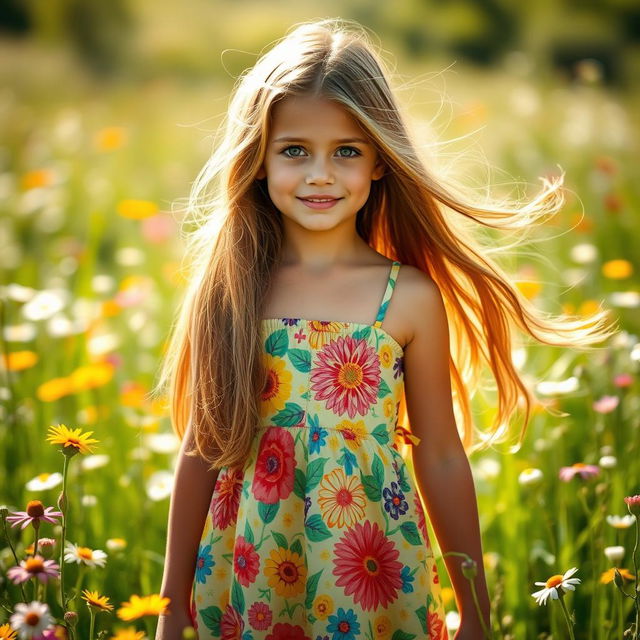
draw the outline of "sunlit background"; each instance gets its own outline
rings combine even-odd
[[[333,16],[356,19],[377,34],[403,105],[412,116],[417,143],[435,163],[483,193],[489,183],[495,195],[533,197],[541,185],[539,177],[566,172],[567,201],[563,211],[536,231],[529,246],[509,259],[520,287],[540,308],[588,314],[603,305],[623,328],[616,338],[591,353],[534,347],[513,354],[551,408],[534,416],[522,449],[513,455],[495,451],[472,456],[496,638],[570,637],[559,602],[539,606],[531,596],[538,582],[577,566],[581,582],[565,600],[575,616],[575,638],[619,638],[632,620],[633,601],[621,595],[612,581],[614,565],[634,576],[634,524],[623,498],[640,492],[638,377],[640,191],[638,169],[640,46],[640,5],[632,0],[601,2],[553,2],[404,0],[387,3],[357,0],[313,2],[88,0],[0,1],[0,267],[1,279],[0,434],[0,502],[14,513],[34,499],[57,509],[63,457],[46,439],[49,424],[92,431],[98,445],[69,461],[67,540],[86,549],[77,562],[64,564],[66,586],[107,595],[115,610],[98,614],[95,630],[108,630],[107,638],[141,638],[156,626],[153,606],[139,608],[127,623],[117,613],[132,595],[149,596],[160,591],[172,471],[178,446],[162,403],[148,398],[173,313],[181,294],[179,223],[192,181],[211,151],[212,139],[237,76],[296,21]],[[6,575],[28,552],[34,530],[0,526],[0,627],[25,595]],[[68,607],[79,613],[78,637],[88,637],[90,610],[79,596]],[[451,636],[458,624],[454,598],[440,559]],[[50,581],[40,599],[60,618],[57,581]],[[60,538],[60,526],[45,522],[38,535]],[[492,421],[491,406],[476,412],[480,425]],[[105,566],[93,565],[99,549],[107,553]],[[31,580],[24,585],[28,602],[34,594]],[[60,558],[57,545],[44,557]],[[627,576],[623,583],[630,594],[634,584]]]

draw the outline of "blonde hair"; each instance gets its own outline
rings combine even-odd
[[[370,197],[356,217],[356,232],[377,252],[426,272],[438,285],[446,307],[451,337],[450,374],[461,439],[467,453],[508,437],[507,423],[521,403],[526,411],[518,439],[522,441],[535,397],[512,363],[512,333],[514,326],[545,345],[584,347],[603,340],[615,332],[607,323],[607,312],[602,310],[587,318],[548,314],[534,307],[489,254],[497,252],[474,237],[477,224],[500,230],[525,229],[563,206],[562,176],[543,181],[543,191],[527,204],[476,204],[453,185],[437,179],[429,172],[413,144],[387,79],[388,73],[366,31],[357,24],[334,18],[297,25],[240,77],[233,91],[221,141],[193,184],[188,207],[199,228],[191,234],[187,253],[190,281],[171,334],[157,389],[168,388],[173,428],[181,439],[191,421],[194,448],[188,453],[201,455],[214,468],[243,465],[260,418],[260,397],[266,381],[260,330],[264,301],[280,257],[283,235],[281,216],[256,178],[265,154],[271,109],[276,102],[292,95],[320,96],[336,101],[359,123],[376,147],[388,169],[382,179],[372,182]],[[497,410],[493,425],[484,434],[474,426],[469,402],[487,363],[497,384]],[[407,418],[403,401],[401,417]]]

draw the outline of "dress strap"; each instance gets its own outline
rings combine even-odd
[[[398,273],[401,263],[397,261],[393,261],[390,271],[386,288],[373,326],[379,328],[381,327],[394,289]]]

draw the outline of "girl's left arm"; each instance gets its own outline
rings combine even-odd
[[[481,539],[475,490],[469,462],[458,434],[453,408],[449,366],[449,337],[446,313],[441,294],[433,279],[415,269],[405,291],[411,298],[411,315],[415,324],[413,335],[405,349],[404,361],[406,405],[412,432],[422,440],[417,446],[411,447],[416,480],[442,552],[456,551],[468,554],[477,564],[475,587],[482,615],[488,629],[490,628],[490,605],[483,564]],[[456,639],[480,640],[484,637],[469,581],[462,573],[460,556],[450,555],[444,558],[454,591],[461,622]]]

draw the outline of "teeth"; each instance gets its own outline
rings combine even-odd
[[[305,200],[307,200],[311,202],[327,202],[335,200],[333,198],[325,199],[316,199],[308,198]]]

